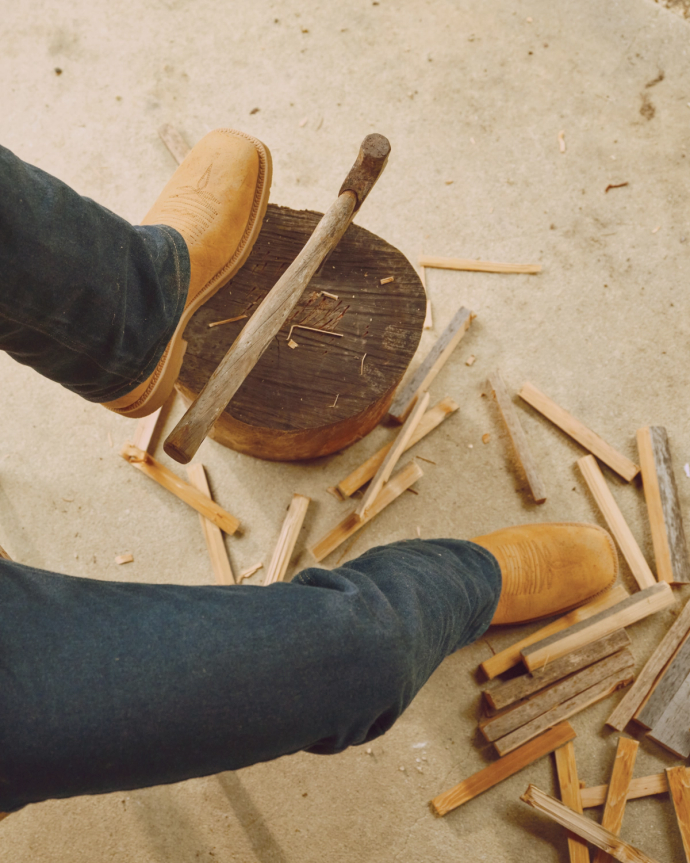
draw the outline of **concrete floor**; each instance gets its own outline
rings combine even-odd
[[[399,247],[414,262],[419,253],[543,263],[540,276],[507,276],[431,271],[428,280],[436,327],[421,342],[422,355],[461,303],[478,313],[474,325],[433,386],[432,398],[455,397],[462,409],[415,450],[427,459],[417,496],[405,495],[360,534],[347,553],[352,558],[374,544],[417,535],[470,537],[514,522],[600,520],[573,463],[582,451],[524,405],[518,408],[551,495],[543,507],[531,505],[522,490],[495,407],[485,395],[487,375],[498,366],[512,389],[529,378],[632,458],[635,429],[649,423],[668,427],[684,513],[690,507],[688,389],[690,222],[687,214],[690,110],[689,23],[651,0],[586,0],[566,5],[540,0],[317,3],[154,0],[149,4],[76,0],[68,4],[2,2],[0,142],[134,222],[145,213],[175,166],[155,132],[163,121],[174,124],[192,144],[211,128],[230,124],[265,140],[274,156],[273,202],[322,210],[330,204],[366,132],[381,131],[394,148],[387,171],[357,221]],[[394,729],[373,745],[330,758],[300,755],[221,776],[138,792],[36,805],[0,825],[0,863],[241,861],[247,863],[462,860],[548,863],[568,860],[563,833],[518,801],[529,781],[553,791],[553,766],[548,758],[441,820],[432,818],[426,802],[487,763],[475,734],[479,690],[472,674],[481,660],[527,630],[498,631],[445,661]],[[66,573],[108,579],[205,584],[213,579],[196,515],[127,465],[116,453],[132,423],[84,402],[1,355],[0,542],[21,562]],[[308,466],[258,462],[206,441],[200,453],[219,501],[243,520],[247,533],[227,543],[236,571],[268,558],[293,491],[313,496],[293,570],[311,563],[306,547],[342,516],[344,507],[325,492],[391,434],[380,428],[348,451]],[[682,852],[669,801],[661,797],[630,803],[623,830],[626,838],[661,861],[679,860]],[[618,737],[602,726],[618,695],[573,720],[580,774],[590,785],[606,781]],[[616,498],[649,560],[654,561],[643,496],[608,473]],[[644,661],[673,618],[672,611],[631,628],[636,657]],[[677,761],[643,741],[635,775],[657,772]],[[136,562],[119,568],[114,557],[131,550]],[[567,151],[559,152],[558,132],[564,131]],[[625,566],[621,581],[634,587]],[[629,183],[605,194],[607,184]]]

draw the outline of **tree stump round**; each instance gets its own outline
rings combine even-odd
[[[420,341],[426,309],[426,294],[417,273],[401,252],[375,235],[353,224],[317,273],[290,316],[214,426],[210,437],[234,450],[265,459],[283,461],[310,459],[339,451],[370,432],[384,416]],[[261,233],[243,269],[193,316],[185,332],[188,347],[176,386],[187,403],[197,396],[241,330],[243,325],[303,247],[323,214],[269,205]],[[211,323],[239,317],[236,321],[209,327]]]

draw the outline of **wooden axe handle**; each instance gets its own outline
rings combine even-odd
[[[385,166],[391,146],[382,135],[370,135],[364,140],[356,163],[342,187],[339,197],[324,215],[304,248],[257,308],[200,393],[165,441],[164,450],[173,459],[185,465],[191,460],[213,425],[244,381],[287,319],[324,258],[335,247],[346,230],[355,211],[361,204]],[[363,170],[368,177],[368,181],[361,180]]]

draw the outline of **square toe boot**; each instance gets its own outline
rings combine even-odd
[[[272,175],[272,163],[269,151],[260,141],[242,132],[229,129],[218,129],[205,136],[186,156],[143,221],[144,225],[172,226],[183,238],[189,251],[191,276],[185,307],[174,333],[153,373],[127,395],[103,404],[109,409],[135,419],[150,414],[165,402],[179,373],[186,346],[182,336],[191,317],[221,286],[231,279],[246,261],[258,236],[267,207]]]
[[[618,574],[618,559],[613,540],[607,532],[596,525],[573,523],[555,523],[551,524],[532,524],[503,529],[470,540],[491,552],[499,563],[503,580],[500,600],[491,624],[520,623],[558,614],[585,603],[613,586]]]

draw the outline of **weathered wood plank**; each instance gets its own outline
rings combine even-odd
[[[687,677],[690,673],[690,637],[686,636],[685,640],[681,645],[669,664],[665,668],[657,681],[649,699],[635,715],[636,722],[648,729],[653,728],[659,720]]]
[[[675,479],[666,429],[660,425],[638,429],[637,440],[645,495],[659,580],[671,583],[690,583],[690,562]]]
[[[582,815],[583,809],[575,755],[574,745],[572,741],[554,752],[562,804]],[[587,843],[573,833],[568,832],[568,843],[570,863],[591,863]]]
[[[624,628],[675,603],[675,598],[669,585],[665,583],[658,583],[629,597],[618,605],[600,612],[594,616],[522,650],[522,655],[527,668],[531,671],[559,658],[569,652],[597,640],[618,629]]]
[[[630,782],[631,782],[639,746],[638,742],[629,738],[621,737],[619,740],[602,819],[602,826],[616,836],[620,835]],[[607,851],[600,849],[595,856],[594,863],[611,863],[612,858]]]
[[[563,722],[509,755],[494,762],[448,791],[437,796],[430,803],[431,811],[438,816],[443,816],[515,774],[530,764],[563,746],[577,736],[569,722]]]
[[[534,673],[522,675],[493,688],[484,690],[485,700],[492,709],[501,710],[535,693],[554,682],[562,679],[612,654],[631,646],[630,638],[624,630],[618,630],[610,635],[571,653],[541,669],[537,669]]]
[[[343,497],[349,497],[374,476],[395,441],[391,441],[364,462],[336,486]],[[458,410],[459,405],[452,399],[447,397],[440,401],[424,414],[406,446],[405,452],[442,423],[450,414]]]
[[[522,661],[522,650],[530,645],[537,643],[554,634],[564,631],[574,624],[592,617],[603,610],[618,604],[628,597],[628,593],[622,585],[616,585],[610,590],[578,608],[555,620],[503,650],[481,663],[480,668],[487,678],[492,679],[513,667]]]
[[[451,355],[471,324],[473,317],[472,312],[461,306],[417,369],[396,395],[389,410],[389,416],[401,424],[406,418],[420,394],[427,391],[434,379]]]
[[[683,845],[686,863],[690,863],[690,770],[681,766],[666,769],[669,788]]]
[[[636,681],[607,720],[607,724],[617,730],[622,731],[635,714],[654,685],[659,676],[671,659],[690,631],[690,603],[689,601],[657,647],[638,676]]]
[[[599,436],[527,381],[519,392],[520,397],[584,447],[596,456],[627,481],[631,481],[639,472],[639,467],[616,450]]]
[[[557,705],[494,743],[494,750],[501,756],[505,755],[557,723],[570,718],[590,706],[608,697],[620,688],[629,684],[634,678],[634,661],[630,665],[610,675],[603,680],[571,698]]]
[[[488,380],[494,393],[496,401],[512,442],[518,460],[525,474],[534,501],[539,504],[546,501],[546,488],[537,470],[532,452],[516,411],[500,373],[496,371]]]
[[[690,675],[683,683],[660,718],[649,733],[648,737],[683,759],[690,757]]]
[[[608,853],[621,863],[657,863],[657,861],[581,814],[577,813],[554,798],[546,794],[535,786],[530,785],[521,800],[546,815],[557,823]]]
[[[625,649],[606,657],[537,693],[519,705],[508,711],[481,721],[478,726],[487,741],[494,742],[506,736],[559,705],[570,700],[580,693],[608,678],[612,674],[634,667],[634,658],[631,652]]]
[[[605,480],[596,460],[591,454],[578,460],[578,465],[585,481],[606,522],[609,529],[615,538],[632,573],[641,589],[651,586],[657,581],[648,565]]]

